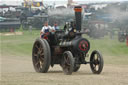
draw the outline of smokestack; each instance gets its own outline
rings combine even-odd
[[[82,7],[81,6],[77,6],[73,9],[75,10],[75,14],[76,24],[76,29],[77,31],[81,31],[81,21],[82,23],[81,18]]]

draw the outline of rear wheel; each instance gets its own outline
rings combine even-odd
[[[47,41],[43,40],[45,39],[37,38],[33,46],[32,57],[33,65],[35,69],[36,72],[46,73],[48,71],[51,61],[51,54],[49,44],[48,45]]]
[[[74,65],[74,59],[72,53],[70,51],[66,51],[65,53],[64,51],[62,63],[61,65],[65,74],[67,75],[71,75],[73,71]]]
[[[90,65],[91,69],[94,74],[100,74],[102,71],[104,62],[103,59],[102,55],[97,51],[93,51],[90,58]]]

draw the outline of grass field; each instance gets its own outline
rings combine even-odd
[[[89,40],[91,44],[91,48],[89,52],[89,54],[90,54],[92,50],[98,50],[102,53],[104,60],[104,67],[102,72],[100,75],[96,75],[91,72],[90,67],[89,65],[81,65],[81,67],[79,71],[77,72],[73,72],[73,74],[69,76],[68,75],[64,75],[62,70],[60,66],[59,65],[55,65],[54,68],[50,68],[48,72],[49,73],[38,73],[34,70],[32,62],[32,47],[34,42],[37,37],[39,37],[40,32],[41,31],[37,30],[31,33],[28,31],[24,31],[24,34],[22,35],[2,36],[0,34],[0,54],[1,52],[0,59],[0,85],[128,85],[128,80],[127,82],[128,76],[128,48],[125,43],[126,42],[122,43],[118,42],[117,37],[116,37],[112,40],[107,36],[101,39],[94,39],[90,38],[85,35],[83,36],[85,37]],[[89,59],[89,58],[90,57],[86,58]]]
[[[105,59],[105,62],[108,64],[128,64],[128,47],[127,47],[125,42],[121,43],[118,41],[116,35],[113,40],[108,37],[110,36],[105,36],[104,38],[98,39],[94,39],[90,38],[85,35],[83,36],[89,40],[91,44],[91,48],[89,52],[90,54],[92,50],[99,50],[101,52]],[[31,34],[29,31],[24,31],[24,34],[22,35],[5,36],[1,36],[1,51],[2,55],[11,56],[31,56],[32,52],[32,47],[34,42],[37,37],[39,37],[39,32],[40,34],[39,30],[34,30],[34,32],[33,30]]]

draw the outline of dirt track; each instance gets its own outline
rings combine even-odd
[[[103,72],[99,75],[92,74],[91,70],[89,65],[82,65],[80,70],[78,72],[74,73],[71,75],[64,75],[60,66],[56,65],[54,68],[50,68],[48,73],[45,74],[41,73],[36,73],[33,68],[32,62],[31,61],[31,57],[12,57],[2,56],[2,70],[1,85],[128,85],[128,65],[119,65],[121,66],[115,65],[106,65],[105,63],[104,67]]]

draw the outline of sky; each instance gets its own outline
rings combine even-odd
[[[23,3],[23,0],[22,0],[0,0],[0,6],[2,4],[15,5],[20,5],[22,1]],[[86,2],[84,3],[89,2],[101,2],[106,1],[104,2],[115,1],[128,1],[128,0],[72,0],[79,3],[80,2]],[[66,4],[68,0],[43,0],[45,4],[52,4],[55,2],[57,4],[61,4],[65,3]],[[40,0],[34,0],[37,1],[42,1]],[[49,2],[50,2],[51,3],[49,3]]]

